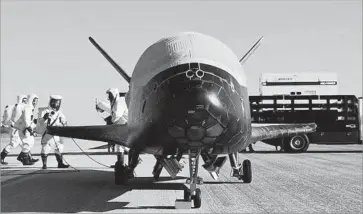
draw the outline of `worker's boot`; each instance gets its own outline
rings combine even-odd
[[[35,163],[36,162],[40,160],[38,159],[33,159],[31,152],[29,152],[30,158],[31,156],[31,161]]]
[[[22,152],[21,158],[23,165],[34,165],[34,162],[31,161],[31,158],[29,154],[30,153],[26,153]]]
[[[9,154],[8,153],[4,148],[3,151],[1,153],[1,164],[3,165],[7,165],[8,163],[4,161],[5,157]]]
[[[58,163],[58,168],[67,168],[70,166],[68,165],[63,163],[62,155],[58,153],[55,153],[56,159]]]
[[[47,169],[47,159],[48,155],[44,154],[41,154],[41,158],[43,163],[42,169]]]
[[[25,154],[26,153],[22,152],[18,155],[17,159],[18,161],[23,162],[23,159]]]

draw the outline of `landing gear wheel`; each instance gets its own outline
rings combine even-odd
[[[124,166],[121,162],[117,161],[115,164],[115,184],[118,185],[126,184],[128,180],[128,175],[126,170],[127,170],[126,166]]]
[[[250,160],[247,159],[243,161],[243,174],[242,179],[244,182],[245,183],[251,183],[252,179],[252,173],[251,164]]]
[[[184,200],[186,201],[190,201],[191,195],[190,196],[190,191],[188,190],[184,190]]]
[[[306,134],[303,135],[298,135],[288,138],[290,137],[286,138],[283,139],[284,145],[284,151],[290,153],[297,153],[306,152],[309,146],[310,141]]]
[[[194,196],[193,197],[194,207],[196,208],[200,208],[201,206],[201,190],[198,188],[197,188]]]

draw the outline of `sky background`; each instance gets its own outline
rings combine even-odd
[[[260,73],[323,72],[337,72],[339,82],[339,94],[351,94],[362,96],[362,0],[322,1],[148,1],[45,1],[11,1],[1,0],[1,115],[6,104],[15,104],[17,94],[36,93],[40,98],[38,107],[47,106],[50,94],[59,94],[64,97],[62,108],[70,125],[105,124],[95,109],[95,98],[106,99],[105,91],[112,86],[126,92],[128,86],[126,82],[91,44],[87,38],[91,36],[131,75],[137,61],[145,49],[162,37],[185,31],[194,31],[210,35],[222,41],[234,51],[241,58],[260,36],[265,36],[263,43],[244,65],[250,95],[258,95],[258,84]]]

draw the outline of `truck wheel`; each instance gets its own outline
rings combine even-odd
[[[305,135],[297,135],[289,138],[285,138],[284,141],[284,151],[294,153],[304,152],[307,151],[310,142],[308,137]]]

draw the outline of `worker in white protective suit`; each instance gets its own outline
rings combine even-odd
[[[128,119],[128,109],[126,105],[125,101],[123,97],[120,97],[119,90],[116,88],[111,88],[106,91],[107,96],[108,94],[108,99],[110,103],[111,111],[111,115],[105,119],[106,123],[109,124],[126,124]],[[116,144],[115,147],[117,153],[118,159],[122,157],[122,159],[126,149],[124,146],[123,146]]]
[[[12,110],[14,106],[12,105],[6,105],[4,110],[3,117],[1,123],[1,127],[4,128],[8,128],[10,123],[10,119],[12,114]]]
[[[43,110],[40,114],[40,118],[38,118],[40,124],[46,124],[46,126],[66,126],[67,124],[66,119],[64,115],[60,109],[61,105],[62,97],[58,95],[51,95],[48,107]],[[48,134],[44,132],[42,136],[41,143],[42,146],[41,151],[41,157],[43,164],[42,169],[47,169],[47,158],[50,151],[53,146],[54,148],[55,156],[58,163],[58,168],[67,168],[70,166],[63,163],[63,159],[62,154],[64,146],[63,141],[61,137]]]
[[[4,111],[3,121],[3,125],[7,127],[10,127],[10,141],[8,145],[6,145],[1,153],[1,164],[8,164],[4,160],[6,156],[10,153],[12,149],[18,147],[21,142],[19,135],[19,133],[14,127],[15,121],[16,121],[20,118],[22,111],[22,110],[27,103],[27,96],[25,95],[18,95],[17,98],[17,102],[15,105],[6,107],[9,109],[5,109],[6,113]]]
[[[21,113],[19,119],[15,120],[14,127],[18,133],[21,141],[22,141],[22,150],[17,159],[23,163],[23,165],[31,165],[35,164],[31,157],[30,151],[32,148],[34,144],[34,130],[36,126],[37,120],[34,119],[34,110],[38,102],[39,97],[38,96],[34,94],[30,94],[27,98],[27,104],[23,105],[23,106],[20,111]]]
[[[111,125],[111,116],[108,115],[111,115],[111,107],[109,101],[106,102],[102,101],[98,101],[96,98],[96,109],[99,113],[100,111],[100,116],[103,118],[106,123],[106,125]],[[108,152],[115,152],[115,144],[112,142],[108,142]]]

